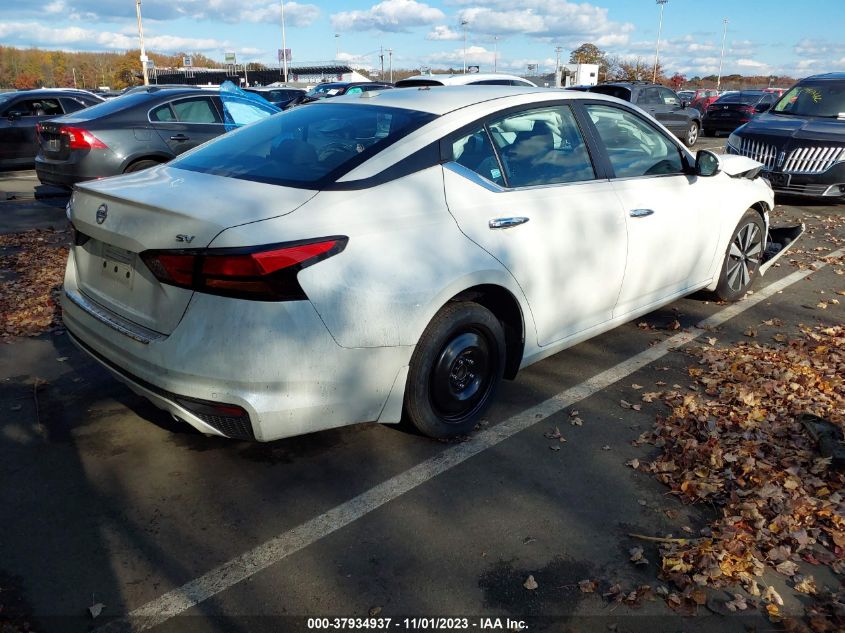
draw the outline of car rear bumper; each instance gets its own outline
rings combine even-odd
[[[748,120],[743,121],[739,119],[714,119],[706,116],[703,121],[703,129],[707,131],[718,132],[731,132],[748,122]]]
[[[404,383],[394,386],[409,361],[413,346],[344,349],[334,341],[310,301],[258,302],[195,294],[181,322],[169,336],[135,327],[102,306],[86,306],[85,298],[75,284],[75,265],[70,255],[62,303],[64,323],[75,342],[134,391],[206,434],[266,441],[354,423],[378,420],[388,422],[398,421],[398,414],[386,417],[381,414],[392,391],[404,391]],[[215,416],[197,414],[193,402],[236,406],[246,411],[247,420],[220,420]]]
[[[122,162],[111,150],[100,150],[88,152],[72,152],[68,158],[59,160],[47,158],[41,153],[35,158],[35,168],[37,176],[42,183],[72,187],[75,183],[121,174]]]

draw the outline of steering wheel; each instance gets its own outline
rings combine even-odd
[[[333,142],[324,146],[320,151],[317,158],[322,162],[333,157],[338,154],[348,155],[357,153],[355,147],[350,147],[347,143],[339,142]]]

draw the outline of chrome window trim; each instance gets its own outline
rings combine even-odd
[[[458,175],[462,176],[492,192],[496,193],[538,190],[552,188],[586,185],[599,182],[608,182],[608,179],[603,179],[595,178],[587,180],[531,185],[519,187],[503,187],[493,182],[488,180],[476,172],[454,161],[450,161],[443,164],[443,167]],[[684,175],[682,174],[668,174],[671,175]]]

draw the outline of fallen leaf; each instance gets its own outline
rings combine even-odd
[[[816,594],[817,590],[813,576],[806,576],[794,585],[795,590],[801,593],[812,595]]]
[[[378,615],[382,611],[382,607],[380,606],[375,606],[371,608],[370,608],[368,612],[369,617],[374,617]]]
[[[633,405],[629,402],[624,399],[620,401],[620,406],[623,408],[627,409],[631,409]]]
[[[532,575],[529,575],[523,584],[524,588],[531,591],[536,590],[539,586]]]
[[[715,346],[718,340],[717,338],[713,337],[709,337],[708,336],[707,341],[710,346]]]
[[[630,549],[629,552],[630,556],[629,560],[639,566],[648,565],[648,560],[644,556],[644,551],[642,547],[637,546]]]
[[[632,389],[639,390],[643,389],[643,386],[635,383],[634,382],[631,386]]]
[[[757,330],[753,328],[749,327],[743,333],[745,336],[750,337],[756,337],[757,335]]]
[[[608,445],[605,445],[601,447],[601,450],[606,451],[610,451],[611,449],[612,448]]]
[[[626,465],[630,466],[635,470],[639,468],[640,463],[638,459],[636,458],[635,458],[625,463],[627,464]]]
[[[583,424],[583,420],[579,417],[575,417],[571,419],[571,425],[574,426],[582,426]]]
[[[93,620],[98,617],[106,606],[102,603],[96,603],[88,607],[89,614]]]
[[[552,451],[560,451],[561,449],[562,448],[558,445],[553,445],[549,447]]]
[[[762,599],[766,602],[771,603],[777,605],[783,606],[784,602],[782,598],[778,592],[772,586],[768,586],[765,590],[762,595]]]
[[[598,583],[593,580],[583,580],[578,583],[579,588],[582,593],[593,593],[597,589]]]

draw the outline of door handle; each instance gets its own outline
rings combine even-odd
[[[634,209],[629,212],[630,217],[637,218],[646,217],[654,214],[655,212],[650,209]]]
[[[177,134],[170,137],[170,140],[177,141],[185,141],[190,140],[189,137],[183,134]]]
[[[505,229],[515,227],[525,223],[529,221],[529,218],[525,217],[506,217],[504,218],[497,218],[489,220],[488,225],[490,229]]]

